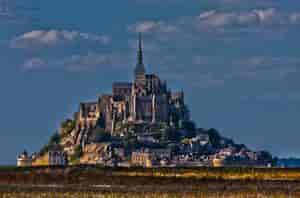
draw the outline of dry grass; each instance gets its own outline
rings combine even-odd
[[[0,197],[5,198],[70,198],[113,198],[138,198],[142,197],[147,198],[295,198],[300,197],[300,194],[284,193],[259,192],[239,192],[235,193],[225,192],[219,192],[209,193],[205,192],[191,193],[138,193],[132,192],[128,193],[108,192],[104,193],[98,192],[1,192]]]

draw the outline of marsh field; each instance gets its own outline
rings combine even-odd
[[[139,197],[152,198],[174,198],[180,197],[193,198],[278,198],[300,197],[300,169],[264,169],[242,168],[173,168],[153,169],[131,168],[107,168],[91,166],[66,167],[68,168],[58,167],[20,168],[10,167],[0,167],[0,197],[15,198],[47,197],[62,198],[66,197],[107,198],[135,198]]]

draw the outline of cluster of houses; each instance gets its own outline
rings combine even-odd
[[[147,143],[148,147],[143,147],[136,149],[127,149],[119,142],[113,142],[92,143],[85,145],[79,160],[79,164],[112,166],[128,167],[132,166],[149,167],[196,167],[207,166],[211,167],[234,166],[245,166],[268,167],[272,162],[272,156],[266,152],[254,152],[242,145],[236,145],[231,140],[224,138],[221,139],[218,146],[212,145],[209,134],[199,134],[194,137],[187,139],[179,143],[173,142],[168,143],[166,147],[152,147],[151,145],[158,145],[156,139],[151,136],[142,135],[137,137],[138,143],[143,144]],[[18,158],[17,161],[18,166],[24,167],[29,166],[64,166],[68,165],[69,158],[68,154],[69,148],[65,147],[63,150],[56,149],[50,150],[42,155],[33,154],[30,157],[25,150]]]
[[[68,165],[68,158],[67,153],[61,150],[57,149],[52,149],[54,150],[51,150],[42,155],[41,155],[34,153],[31,155],[28,154],[26,150],[21,153],[17,158],[17,166],[20,167],[26,167],[45,166],[64,166]]]

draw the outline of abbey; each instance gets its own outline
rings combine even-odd
[[[169,167],[182,166],[186,167],[213,166],[253,166],[266,167],[273,162],[272,155],[264,151],[254,152],[242,144],[236,144],[233,140],[221,136],[217,130],[211,129],[196,128],[195,124],[190,118],[189,111],[186,105],[183,91],[173,92],[168,88],[167,83],[154,74],[147,74],[143,60],[143,52],[141,35],[139,35],[138,43],[137,62],[133,73],[134,77],[132,82],[113,82],[111,94],[101,94],[97,101],[81,103],[79,109],[72,119],[68,119],[62,122],[58,133],[53,134],[48,143],[38,152],[30,156],[25,151],[17,157],[17,166],[40,166],[57,165],[100,164],[106,166],[113,166],[128,167],[132,166],[155,167]]]
[[[141,33],[139,34],[137,58],[137,63],[134,70],[134,78],[133,82],[114,82],[112,86],[112,94],[102,94],[99,98],[97,102],[81,103],[79,111],[76,115],[76,124],[78,130],[91,129],[100,123],[106,131],[111,133],[113,135],[117,124],[136,123],[144,123],[148,124],[155,123],[165,123],[169,125],[177,125],[185,121],[190,121],[189,110],[185,104],[183,91],[175,92],[174,93],[168,89],[166,81],[161,80],[156,74],[147,74],[143,61],[143,54]]]

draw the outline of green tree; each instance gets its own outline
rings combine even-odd
[[[57,132],[55,132],[50,138],[48,145],[51,145],[49,146],[54,145],[58,145],[60,143],[61,139],[61,137],[59,133]]]
[[[68,119],[64,121],[61,124],[61,132],[62,136],[66,136],[72,132],[76,126],[76,121],[74,120]]]
[[[74,153],[74,154],[70,156],[69,161],[70,159],[70,164],[73,165],[79,164],[80,162],[80,158],[82,155],[82,149],[80,145],[79,145],[75,148]]]
[[[195,123],[191,121],[185,121],[183,122],[182,123],[182,129],[184,129],[188,131],[195,132],[196,128]]]
[[[177,130],[173,128],[168,128],[163,131],[162,132],[161,140],[164,141],[179,141],[181,136],[178,130]]]
[[[130,150],[135,149],[139,147],[139,143],[138,142],[137,137],[130,133],[128,133],[123,139],[123,144],[126,149]]]
[[[221,137],[218,131],[217,130],[212,128],[213,129],[209,129],[207,132],[209,136],[210,141],[213,146],[217,148],[221,145],[220,144]]]
[[[106,132],[103,128],[98,127],[96,128],[92,131],[91,140],[93,142],[107,142],[111,140],[111,136],[110,133]]]
[[[76,158],[80,158],[82,154],[82,150],[81,146],[78,145],[78,147],[77,145],[74,151],[74,157]]]
[[[49,151],[50,149],[55,148],[60,148],[60,144],[61,138],[60,134],[57,132],[55,132],[50,138],[48,143],[42,146],[42,148],[41,148],[39,153],[42,155]]]

